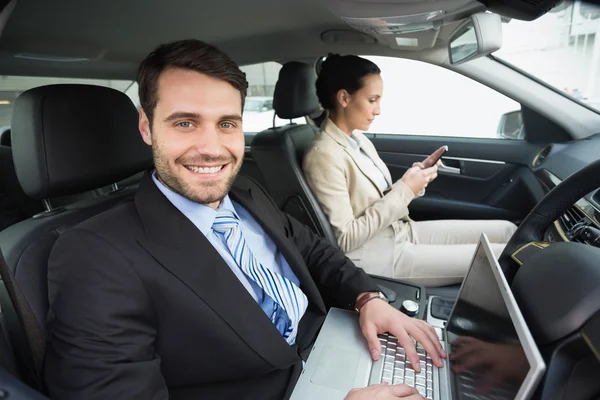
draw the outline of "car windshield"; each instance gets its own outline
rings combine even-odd
[[[533,21],[512,20],[503,25],[503,44],[500,50],[494,53],[494,57],[498,58],[520,69],[551,86],[563,92],[572,98],[583,103],[600,112],[600,5],[578,1],[573,2],[565,1],[545,15]]]

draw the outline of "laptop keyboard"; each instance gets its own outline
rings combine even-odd
[[[420,394],[428,399],[434,399],[434,377],[432,360],[421,345],[417,343],[417,352],[419,356],[421,371],[417,373],[406,356],[405,350],[400,345],[395,337],[387,333],[378,335],[380,340],[384,359],[383,371],[381,381],[390,384],[406,384],[416,388]]]

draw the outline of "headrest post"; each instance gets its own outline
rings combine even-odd
[[[48,198],[44,198],[42,201],[43,203],[44,209],[45,207],[46,212],[48,212],[52,211],[52,206],[50,200]]]
[[[275,119],[276,121],[276,113],[274,113],[273,117],[273,121],[272,126],[274,129],[276,126]]]
[[[53,208],[49,199],[50,198],[43,198],[42,201],[45,210],[32,216],[33,219],[37,219],[44,218],[59,214],[67,210],[65,207],[63,207]]]
[[[119,193],[127,189],[123,188],[120,188],[118,184],[119,183],[112,183],[111,186],[110,190],[105,194],[109,195],[113,195]]]

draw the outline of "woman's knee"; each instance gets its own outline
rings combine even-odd
[[[504,233],[505,242],[506,242],[510,239],[517,229],[517,224],[516,226],[513,222],[507,221],[502,221],[502,230]]]

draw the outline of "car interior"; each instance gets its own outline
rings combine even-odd
[[[496,256],[548,368],[533,398],[583,400],[600,398],[600,239],[600,4],[586,1],[528,0],[313,0],[131,1],[127,2],[0,0],[0,275],[0,398],[48,399],[41,376],[45,344],[45,323],[48,311],[46,260],[61,233],[133,195],[144,172],[152,167],[152,152],[139,137],[136,69],[143,58],[160,43],[193,37],[216,45],[232,57],[248,75],[251,96],[273,99],[273,122],[254,132],[245,131],[246,153],[241,172],[265,187],[281,210],[288,213],[337,247],[334,231],[302,174],[302,159],[325,118],[314,89],[321,62],[331,53],[356,54],[381,62],[386,89],[382,114],[366,135],[373,142],[396,182],[408,168],[444,144],[449,148],[442,159],[445,166],[423,196],[410,203],[410,217],[415,220],[466,219],[506,219],[519,226],[502,254]],[[390,278],[373,276],[394,307],[409,299],[419,304],[415,318],[424,318],[435,303],[436,318],[446,319],[461,285],[428,288]],[[425,74],[430,70],[439,71],[439,78]],[[490,129],[478,129],[473,120]]]

